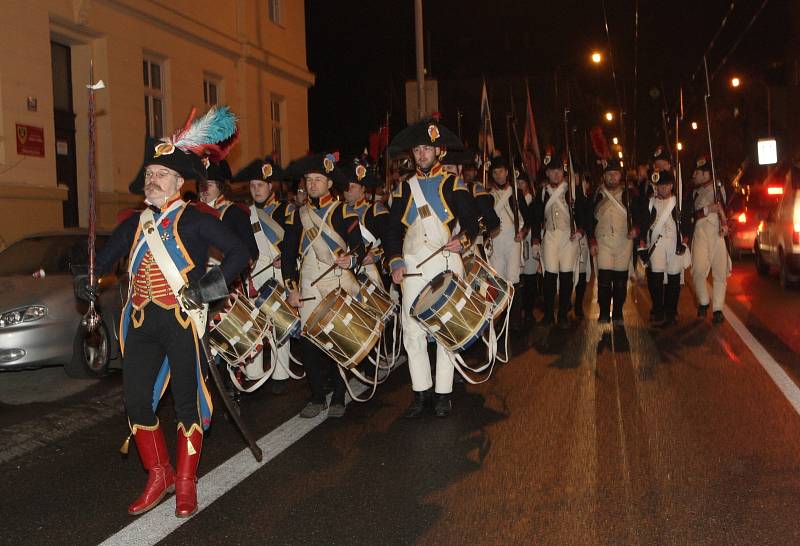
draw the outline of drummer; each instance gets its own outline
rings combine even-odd
[[[434,398],[434,385],[427,348],[427,336],[420,324],[410,317],[410,308],[415,298],[436,275],[448,269],[463,276],[463,266],[460,254],[470,246],[478,231],[477,213],[472,195],[462,179],[445,171],[439,158],[449,148],[461,149],[461,143],[457,136],[433,119],[420,121],[400,132],[393,141],[391,147],[394,152],[411,150],[416,166],[415,174],[396,188],[390,213],[389,226],[385,245],[394,284],[402,284],[403,343],[407,352],[414,399],[406,414],[407,419],[419,417]],[[452,406],[451,397],[454,369],[452,357],[443,346],[437,346],[434,413],[442,418],[450,414]],[[437,254],[419,269],[417,265],[444,245],[445,251]],[[460,226],[460,232],[452,233],[457,222]],[[406,274],[422,273],[422,277],[406,276]]]
[[[289,292],[288,303],[299,309],[303,326],[307,322],[314,309],[325,296],[340,286],[354,297],[358,291],[358,285],[351,270],[362,260],[364,247],[356,213],[348,211],[344,203],[338,200],[330,193],[337,157],[333,154],[315,154],[296,160],[287,167],[287,176],[304,179],[308,199],[305,205],[287,213],[281,263],[283,279]],[[337,363],[304,336],[300,343],[303,363],[311,392],[311,398],[299,415],[303,418],[314,418],[327,408],[324,390],[324,373],[327,369],[334,377],[334,389],[328,417],[342,417],[345,413],[345,383],[336,369]],[[334,263],[336,267],[325,273]]]
[[[342,190],[343,195],[348,205],[348,211],[353,211],[358,215],[359,225],[365,250],[368,246],[371,251],[363,258],[363,270],[372,281],[378,286],[384,286],[380,270],[383,253],[382,240],[384,239],[389,216],[389,211],[383,203],[379,201],[372,203],[366,199],[366,189],[375,189],[381,184],[369,169],[357,159],[351,163],[337,166],[334,172],[337,178],[336,183]]]
[[[250,223],[259,252],[258,257],[251,269],[251,297],[257,297],[261,289],[270,278],[282,284],[281,263],[281,249],[283,244],[287,209],[287,202],[279,200],[276,190],[285,176],[285,171],[270,157],[253,160],[233,177],[233,182],[248,182],[252,203],[249,207]],[[275,368],[273,372],[271,389],[274,394],[283,394],[286,390],[289,377],[290,347],[288,342],[277,348],[275,358]],[[263,374],[263,351],[247,365],[246,372],[251,377]]]

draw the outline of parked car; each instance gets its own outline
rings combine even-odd
[[[776,205],[782,192],[782,186],[780,182],[769,179],[762,183],[750,185],[745,193],[736,193],[729,203],[726,211],[728,224],[732,258],[737,259],[744,253],[748,254],[754,252],[754,246],[758,227],[761,222],[766,219],[768,214]]]
[[[122,301],[127,287],[124,276],[118,271],[99,280],[100,292],[98,304],[103,319],[95,335],[89,340],[80,324],[88,305],[75,299],[71,266],[87,263],[87,235],[85,231],[75,230],[66,232],[38,234],[21,239],[0,252],[0,370],[27,369],[63,365],[67,374],[72,377],[104,376],[107,372],[111,361],[119,357],[118,330],[117,326]],[[97,248],[101,247],[107,239],[108,233],[98,233]]]
[[[782,185],[773,190],[776,200],[775,206],[771,208],[766,218],[759,223],[754,244],[755,264],[758,274],[767,275],[773,268],[778,270],[781,285],[786,289],[800,280],[800,168],[794,167],[787,172]]]

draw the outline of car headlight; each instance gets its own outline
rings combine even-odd
[[[4,312],[0,314],[0,328],[10,327],[21,323],[37,321],[47,315],[47,307],[40,305],[32,305],[25,307],[19,308]]]

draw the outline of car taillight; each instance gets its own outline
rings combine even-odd
[[[757,232],[761,233],[763,231],[764,225],[764,220],[760,221],[757,227]]]
[[[744,212],[743,212],[739,214],[737,218],[738,222],[742,224],[746,223],[747,221],[746,213]]]
[[[768,187],[767,190],[767,194],[769,195],[776,196],[783,195],[784,191],[783,192],[783,187],[778,187],[772,186],[774,187]]]

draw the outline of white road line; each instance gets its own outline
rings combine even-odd
[[[790,403],[798,414],[800,414],[800,389],[779,364],[768,352],[740,320],[729,306],[725,305],[723,309],[723,314],[728,322],[748,347],[764,369],[773,381]]]
[[[244,449],[201,478],[198,483],[198,514],[230,490],[326,420],[328,412],[322,412],[317,418],[303,419],[298,415],[287,421],[257,441],[258,445],[265,454],[261,463],[256,462],[248,448]],[[154,509],[138,518],[115,534],[104,541],[101,545],[155,545],[189,520],[174,517],[175,504],[174,496]],[[354,379],[349,382],[354,393],[358,395],[367,390],[367,386]]]

